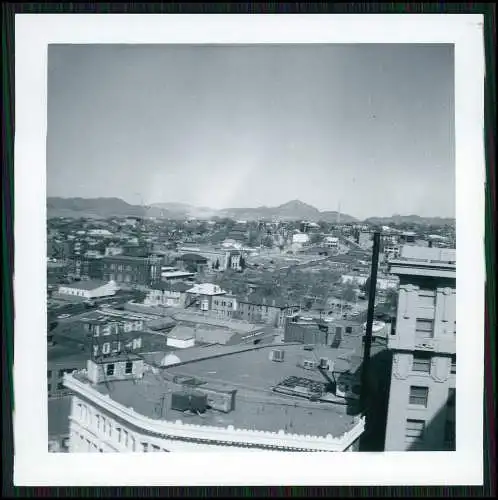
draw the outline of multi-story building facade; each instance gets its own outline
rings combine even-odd
[[[119,255],[107,256],[102,258],[103,274],[105,280],[114,281],[119,284],[126,285],[136,285],[147,286],[160,280],[161,278],[161,258],[156,256],[146,257],[135,257]]]
[[[191,284],[179,282],[171,283],[159,282],[152,285],[144,301],[144,305],[149,306],[172,307],[184,307],[186,302],[187,290],[192,288]]]
[[[393,357],[385,447],[385,451],[424,450],[430,451],[455,449],[455,385],[456,363],[456,259],[454,250],[404,246],[399,260],[391,261],[391,272],[399,276],[400,284],[396,326],[389,337],[388,346],[392,351]]]
[[[278,298],[275,299],[263,297],[256,293],[244,297],[239,297],[237,301],[237,318],[251,322],[264,323],[279,328],[284,328],[286,317],[298,312],[301,307],[297,304],[292,304]]]
[[[217,298],[226,295],[226,291],[217,285],[209,283],[203,283],[201,284],[196,284],[186,291],[186,307],[190,307],[195,306],[202,311],[211,311],[213,307],[213,301]]]
[[[218,316],[222,318],[232,318],[236,316],[237,310],[237,297],[231,294],[227,294],[221,297],[215,297],[212,302],[212,311]]]

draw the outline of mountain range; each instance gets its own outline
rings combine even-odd
[[[191,217],[200,219],[221,218],[231,218],[239,220],[258,220],[265,219],[322,221],[327,222],[336,222],[338,218],[338,211],[320,211],[316,208],[299,200],[293,200],[275,207],[264,206],[253,208],[229,208],[218,210],[207,207],[198,207],[183,203],[156,203],[146,206],[132,205],[119,198],[73,198],[47,197],[47,217],[94,217],[98,218],[143,216],[174,219],[180,219]],[[369,218],[365,222],[388,225],[393,223],[438,224],[450,223],[455,219],[425,218],[414,215],[403,216],[395,215],[391,217],[377,217]],[[358,222],[357,218],[341,213],[340,222]]]

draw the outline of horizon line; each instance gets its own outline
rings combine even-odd
[[[356,218],[361,221],[373,218],[414,217],[412,216],[428,219],[445,219],[456,220],[456,216],[446,216],[438,215],[422,216],[415,213],[404,214],[396,213],[389,215],[378,215],[363,217],[356,216],[344,211],[329,209],[325,209],[321,210],[317,208],[312,204],[303,201],[296,198],[280,204],[276,205],[243,206],[239,207],[234,206],[222,208],[214,208],[202,205],[198,205],[187,202],[176,201],[147,203],[139,204],[131,203],[125,199],[118,196],[94,196],[90,197],[78,196],[51,196],[47,195],[47,200],[50,198],[57,198],[67,200],[71,199],[94,200],[116,199],[124,202],[131,206],[146,208],[156,206],[160,204],[169,204],[186,205],[195,208],[200,209],[200,208],[214,211],[221,212],[233,209],[247,209],[252,210],[260,208],[277,208],[292,202],[299,202],[316,210],[320,213],[327,212],[332,212]]]

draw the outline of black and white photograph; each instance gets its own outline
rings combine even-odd
[[[455,44],[450,42],[176,43],[58,42],[46,46],[45,223],[44,288],[46,320],[46,439],[48,455],[199,452],[354,452],[399,452],[410,455],[455,451],[466,440],[458,433],[456,403],[462,380],[457,375],[457,295],[477,287],[460,280],[457,294],[457,227],[461,210],[457,208],[457,161]],[[458,268],[464,256],[459,235]],[[462,346],[458,344],[459,374]]]

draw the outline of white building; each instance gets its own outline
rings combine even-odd
[[[368,275],[358,274],[346,274],[341,277],[341,282],[344,284],[350,284],[356,286],[364,286],[368,279]],[[396,277],[377,277],[376,289],[385,291],[385,290],[397,288],[399,281]]]
[[[109,237],[113,235],[114,234],[110,231],[105,229],[92,229],[88,231],[88,235],[91,236]]]
[[[87,369],[64,376],[64,384],[74,393],[70,417],[69,452],[97,452],[272,451],[333,452],[356,451],[360,437],[364,431],[365,421],[361,416],[348,415],[347,405],[339,405],[276,393],[272,395],[273,404],[269,404],[267,387],[278,385],[292,373],[300,374],[302,370],[296,366],[296,356],[302,356],[302,346],[279,346],[280,356],[273,355],[274,346],[261,347],[235,348],[220,347],[226,355],[214,355],[219,378],[225,376],[224,383],[202,380],[200,384],[192,384],[192,379],[200,380],[213,364],[213,358],[185,362],[180,366],[152,368],[144,364],[143,359],[129,356],[105,359],[99,362],[89,360]],[[307,371],[306,377],[315,377],[315,386],[323,381],[321,375]],[[238,370],[238,366],[249,366],[253,364],[264,370]]]
[[[322,245],[323,246],[327,248],[337,248],[339,245],[339,238],[335,237],[327,236],[329,237],[325,237],[323,242]]]
[[[196,336],[194,330],[188,327],[178,325],[167,335],[167,346],[182,349],[196,346],[195,345]]]
[[[119,288],[114,281],[105,282],[90,280],[86,281],[81,281],[70,284],[60,285],[57,292],[61,295],[80,297],[86,299],[92,299],[104,297],[114,296],[119,289]]]
[[[218,285],[207,283],[203,283],[201,284],[196,284],[186,292],[188,299],[193,300],[197,300],[199,303],[199,308],[203,311],[207,311],[212,309],[213,297],[224,295],[228,292],[221,289]]]
[[[144,306],[165,307],[184,307],[186,299],[186,292],[191,286],[181,282],[173,283],[167,283],[161,282],[153,284],[146,297],[144,300]]]

